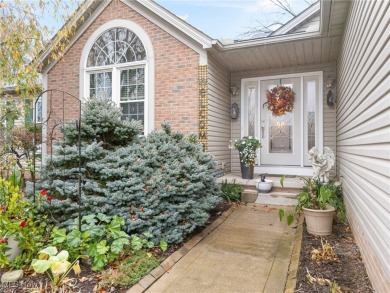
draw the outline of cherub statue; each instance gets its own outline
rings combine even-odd
[[[324,154],[320,155],[318,150],[317,147],[314,147],[309,150],[308,157],[309,160],[312,164],[314,170],[313,175],[313,179],[318,180],[322,182],[327,183],[329,182],[329,172],[330,170],[333,166],[335,162],[335,157],[333,152],[330,148],[326,147],[324,147]]]

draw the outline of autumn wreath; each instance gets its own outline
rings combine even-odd
[[[295,92],[289,87],[280,85],[266,91],[267,99],[267,105],[269,110],[272,111],[273,116],[280,116],[285,114],[285,112],[292,112],[293,108],[293,104],[295,96]]]

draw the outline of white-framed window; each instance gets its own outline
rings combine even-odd
[[[102,31],[95,37],[91,36],[92,41],[89,41],[88,52],[83,52],[85,64],[83,75],[84,76],[83,85],[84,96],[89,99],[92,98],[101,98],[111,100],[121,107],[123,114],[122,119],[135,120],[141,121],[144,133],[151,131],[151,123],[152,119],[146,120],[151,113],[147,112],[152,110],[151,103],[148,91],[153,85],[153,82],[148,79],[149,70],[148,57],[147,51],[143,43],[137,34],[127,27],[118,26],[110,27],[107,23],[101,30]],[[116,22],[112,24],[121,24]]]
[[[36,115],[36,119],[35,122],[37,123],[41,123],[43,122],[42,113],[42,98],[40,98],[37,101],[29,99],[25,99],[24,109],[25,113],[25,124],[33,124],[34,122],[34,115]],[[36,109],[33,108],[35,107]]]

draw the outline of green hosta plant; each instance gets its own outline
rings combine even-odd
[[[81,231],[78,230],[77,225],[77,219],[68,234],[66,229],[54,228],[52,234],[52,241],[54,245],[59,245],[63,248],[68,250],[70,254],[74,256],[79,255],[86,254],[93,259],[92,266],[92,270],[99,271],[103,269],[107,264],[107,263],[116,259],[124,249],[124,246],[130,243],[128,235],[121,228],[124,224],[124,220],[118,216],[110,217],[100,213],[82,217],[82,222]]]
[[[35,272],[42,274],[46,272],[52,283],[52,288],[53,292],[57,292],[63,281],[67,276],[72,269],[74,270],[75,274],[79,275],[81,271],[77,257],[72,263],[68,261],[69,255],[68,251],[63,250],[58,253],[57,247],[48,247],[38,252],[38,259],[33,259],[31,266]]]

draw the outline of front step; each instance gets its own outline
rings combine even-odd
[[[302,190],[304,185],[304,181],[299,177],[286,177],[284,181],[283,187],[281,186],[280,181],[281,176],[276,176],[268,175],[266,179],[273,180],[273,189],[278,189],[282,188],[283,190],[288,189],[297,189]],[[245,188],[252,189],[256,189],[256,181],[260,179],[258,175],[259,174],[255,174],[254,179],[242,179],[240,175],[230,173],[216,179],[219,184],[225,181],[225,180],[230,183],[234,182],[241,184],[245,186]]]
[[[257,175],[252,180],[242,179],[240,175],[234,174],[228,174],[224,176],[217,179],[217,182],[221,183],[225,181],[232,183],[235,182],[243,185],[245,189],[242,195],[242,200],[245,202],[253,202],[258,204],[267,205],[290,206],[295,206],[297,203],[297,198],[298,194],[302,191],[304,185],[304,181],[299,177],[286,177],[284,181],[283,186],[281,186],[280,181],[280,176],[274,176],[270,175],[266,178],[273,181],[273,186],[270,193],[259,193],[256,189],[256,181],[260,179]],[[250,199],[250,201],[246,200]]]
[[[299,193],[299,191],[295,192],[278,192],[262,193],[258,193],[257,199],[256,199],[255,203],[264,205],[268,205],[289,206],[294,206],[296,205],[298,201],[296,197]]]

